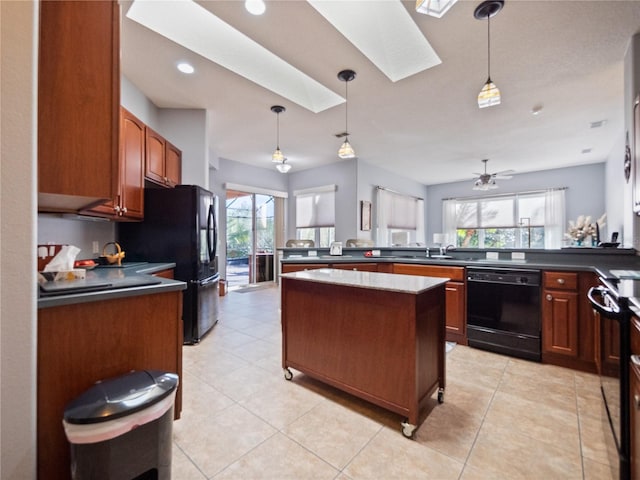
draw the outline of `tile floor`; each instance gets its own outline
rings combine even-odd
[[[400,434],[400,416],[354,398],[296,372],[292,381],[284,380],[281,368],[279,294],[278,288],[263,288],[245,293],[232,292],[220,298],[221,320],[199,345],[184,347],[182,418],[174,423],[173,478],[177,480],[228,479],[474,479],[611,479],[603,438],[602,411],[597,376],[502,356],[458,345],[447,356],[447,384],[444,404],[440,405],[433,399],[433,407],[411,441]]]

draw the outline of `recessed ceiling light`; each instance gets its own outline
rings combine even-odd
[[[540,114],[543,109],[543,105],[542,104],[538,104],[534,106],[531,111],[532,115],[536,116]]]
[[[586,154],[591,153],[592,149],[593,148],[586,148],[581,151],[582,154]]]
[[[607,120],[602,120],[598,121],[595,121],[590,123],[590,128],[598,128],[604,126],[607,122]]]
[[[371,2],[363,1],[334,1],[308,0],[309,4],[316,10],[357,48],[393,82],[400,80],[440,64],[441,60],[420,30],[402,3],[398,1],[387,1],[375,2],[375,7],[371,7]]]
[[[190,64],[185,62],[180,62],[182,63],[178,63],[177,68],[180,72],[187,74],[191,74],[195,71],[194,67]]]
[[[248,12],[254,15],[261,15],[265,12],[266,8],[265,4],[263,0],[245,0],[245,7]]]
[[[127,13],[127,17],[178,44],[241,76],[315,113],[323,111],[343,103],[345,99],[288,63],[228,24],[194,1],[145,1],[135,0]]]

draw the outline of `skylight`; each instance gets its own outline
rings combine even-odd
[[[144,0],[135,0],[127,13],[127,17],[223,67],[228,69],[265,88],[313,112],[317,113],[345,102],[344,98],[329,89],[283,60],[226,23],[201,6],[190,0],[170,1]]]
[[[400,1],[336,1],[308,0],[309,4],[314,8],[357,48],[393,82],[397,81],[440,64],[441,60],[424,36]]]

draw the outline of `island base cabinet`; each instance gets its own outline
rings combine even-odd
[[[171,292],[44,308],[38,310],[37,381],[37,455],[38,478],[51,480],[70,479],[70,448],[64,432],[62,421],[65,406],[99,380],[116,377],[134,370],[154,369],[178,374],[182,384],[182,291]],[[174,412],[177,419],[181,413],[181,383],[177,391]]]
[[[444,330],[445,294],[443,285],[418,294],[414,294],[302,281],[283,277],[282,289],[283,368],[291,367],[319,380],[399,414],[406,416],[410,424],[419,425],[419,413],[434,392],[445,387]]]

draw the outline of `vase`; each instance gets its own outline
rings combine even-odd
[[[583,239],[581,238],[577,239],[575,239],[575,246],[580,247],[584,246],[583,245]]]

